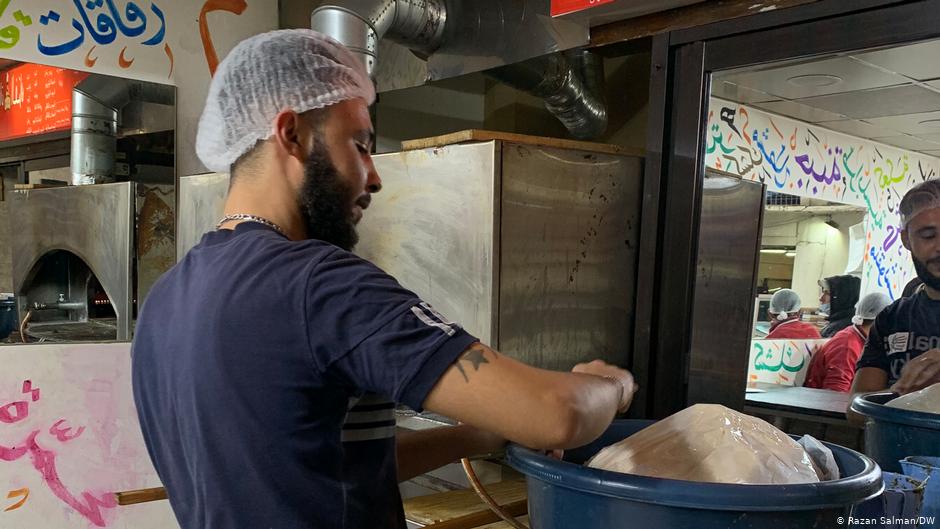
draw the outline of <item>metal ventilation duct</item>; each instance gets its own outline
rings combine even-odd
[[[485,2],[454,0],[349,0],[339,3],[328,3],[314,10],[311,15],[311,27],[336,39],[360,56],[370,76],[376,77],[379,43],[384,38],[402,44],[425,58],[445,47],[448,51],[440,55],[459,57],[460,66],[451,70],[458,73],[465,68],[469,50],[510,43],[519,36],[511,33],[521,31],[525,26],[513,24],[514,20],[525,21],[537,20],[537,16],[526,12],[526,7],[516,0]],[[562,122],[573,136],[580,139],[592,139],[603,133],[607,126],[606,107],[602,96],[603,72],[601,59],[583,51],[566,56],[557,53],[502,67],[488,73],[493,77],[544,99],[546,108]],[[557,44],[551,41],[543,53],[558,49]]]
[[[155,132],[161,130],[171,130],[175,125],[175,113],[173,107],[175,96],[174,87],[103,76],[90,76],[73,88],[72,97],[72,118],[70,163],[71,169],[71,185],[82,185],[112,182],[115,166],[115,157],[119,125],[124,125],[123,134]]]
[[[342,3],[322,5],[311,13],[311,27],[336,39],[360,56],[370,76],[374,77],[379,43],[382,38],[387,38],[426,56],[434,52],[442,43],[447,10],[444,0],[348,0]]]
[[[607,112],[602,90],[604,83],[603,59],[585,49],[571,52],[553,54],[487,71],[487,75],[517,89],[530,93],[543,99],[546,108],[561,121],[574,137],[580,139],[593,139],[603,134],[607,127]]]
[[[129,100],[129,81],[118,79],[93,76],[75,86],[72,93],[72,109],[71,149],[70,160],[72,185],[82,185],[107,182],[112,180],[115,163],[116,139],[119,111]]]

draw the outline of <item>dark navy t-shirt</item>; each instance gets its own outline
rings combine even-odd
[[[900,378],[903,368],[909,361],[923,353],[940,347],[940,301],[931,299],[925,290],[921,289],[910,297],[898,299],[878,314],[872,327],[863,353],[857,364],[856,369],[871,367],[882,369],[888,374],[888,386],[892,385]]]
[[[242,223],[234,230],[209,232],[150,292],[138,319],[132,352],[134,396],[146,444],[182,529],[258,529],[404,527],[396,481],[392,409],[386,401],[358,406],[360,401],[380,394],[418,410],[439,378],[475,338],[442,316],[374,265],[334,246],[316,240],[293,242],[259,223]]]

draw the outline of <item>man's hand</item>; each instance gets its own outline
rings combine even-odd
[[[891,388],[891,390],[902,395],[922,389],[940,381],[940,349],[933,349],[920,355],[907,363],[903,370],[900,378]]]
[[[578,364],[572,370],[573,373],[578,373],[592,375],[610,379],[618,383],[622,386],[622,392],[618,412],[622,413],[627,411],[638,388],[631,373],[628,371],[606,363],[601,360],[595,360],[590,362]]]

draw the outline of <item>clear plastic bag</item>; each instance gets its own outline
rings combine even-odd
[[[889,401],[886,405],[890,407],[929,413],[940,414],[940,382],[918,391],[914,392],[908,394]]]
[[[645,476],[703,482],[746,484],[783,484],[812,483],[820,481],[811,459],[802,446],[778,429],[763,420],[743,414],[717,404],[697,404],[668,417],[620,442],[605,448],[587,463],[589,467]]]

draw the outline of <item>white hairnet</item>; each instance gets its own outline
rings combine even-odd
[[[890,299],[885,293],[876,292],[868,294],[862,298],[856,305],[856,313],[852,320],[855,325],[862,325],[865,320],[872,320],[885,308],[892,303]]]
[[[774,294],[771,300],[769,308],[769,312],[777,315],[778,320],[784,320],[796,313],[801,309],[801,300],[798,294],[794,291],[790,289],[781,289]]]
[[[936,208],[940,208],[940,180],[928,180],[914,187],[907,192],[900,203],[899,210],[902,226],[902,228],[906,228],[909,222],[923,211]]]
[[[199,122],[196,141],[196,152],[203,164],[213,172],[228,172],[232,164],[259,141],[267,139],[274,133],[273,120],[280,111],[291,110],[300,113],[332,105],[352,98],[361,98],[371,105],[375,98],[374,86],[362,63],[343,46],[330,38],[309,28],[272,31],[251,37],[237,44],[219,65],[211,82],[205,107]]]

